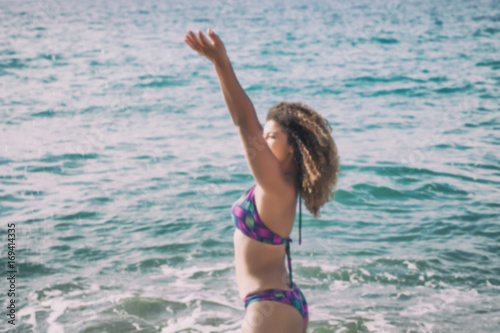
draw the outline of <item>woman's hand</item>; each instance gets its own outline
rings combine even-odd
[[[237,79],[228,57],[222,40],[216,35],[212,29],[208,29],[208,35],[212,42],[199,31],[197,37],[191,30],[185,37],[185,42],[200,55],[204,56],[210,60],[214,65],[225,101],[233,121],[236,126],[242,126],[246,123],[250,123],[247,119],[255,120],[258,119],[253,105],[251,101],[242,88]]]
[[[212,29],[208,29],[207,33],[210,38],[213,42],[209,41],[201,31],[198,31],[198,37],[196,34],[189,30],[184,40],[188,45],[200,55],[204,56],[210,60],[213,64],[220,63],[228,58],[226,52],[223,42],[215,33]]]

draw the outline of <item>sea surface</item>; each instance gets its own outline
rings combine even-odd
[[[183,42],[186,31],[213,28],[223,40],[239,81],[253,102],[262,124],[270,107],[280,101],[303,101],[329,120],[342,163],[335,199],[322,207],[319,219],[303,209],[302,245],[298,246],[298,226],[293,227],[291,248],[294,279],[309,303],[310,319],[308,332],[500,332],[500,1],[185,1],[72,1],[56,0],[16,1],[0,0],[0,178],[1,264],[5,269],[0,280],[0,332],[98,333],[149,332],[239,332],[245,312],[238,293],[234,267],[233,231],[230,207],[254,182],[236,129],[225,106],[213,65]],[[15,297],[8,297],[8,233],[15,233]],[[15,299],[15,326],[8,323],[9,300]]]

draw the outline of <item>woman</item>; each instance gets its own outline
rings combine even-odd
[[[271,108],[264,129],[260,124],[252,103],[241,87],[234,73],[223,43],[210,28],[207,33],[211,41],[200,31],[196,34],[191,31],[185,36],[185,42],[194,50],[211,61],[215,68],[227,107],[240,135],[250,169],[257,183],[247,191],[232,205],[231,212],[235,225],[234,241],[236,274],[240,297],[245,303],[246,313],[242,328],[244,332],[306,332],[309,319],[307,303],[303,293],[292,280],[292,269],[289,251],[290,235],[295,217],[297,197],[300,196],[299,210],[301,214],[301,202],[304,197],[306,207],[315,217],[319,217],[319,209],[332,196],[337,179],[339,160],[335,143],[330,134],[332,128],[324,118],[306,105],[299,103],[279,103]],[[301,242],[301,215],[299,221],[299,245]],[[284,265],[285,253],[288,260],[288,273]]]

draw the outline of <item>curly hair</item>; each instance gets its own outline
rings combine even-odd
[[[281,102],[271,107],[267,115],[266,121],[273,120],[277,122],[288,138],[288,144],[292,145],[294,150],[294,161],[301,177],[297,179],[301,194],[304,199],[306,208],[317,218],[321,207],[327,202],[334,199],[334,191],[340,172],[338,150],[331,134],[332,129],[327,120],[311,108],[303,103]]]

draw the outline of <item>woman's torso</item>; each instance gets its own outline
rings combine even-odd
[[[234,234],[235,264],[236,275],[239,291],[240,298],[244,301],[245,296],[253,292],[273,288],[290,290],[288,273],[285,267],[285,248],[286,244],[277,245],[260,242],[242,233],[241,229],[235,228]],[[254,191],[255,208],[261,220],[267,228],[279,236],[286,239],[290,235],[295,217],[296,204],[298,192],[292,177],[287,176],[287,180],[289,187],[289,194],[280,197],[276,197],[265,194],[257,184]]]

